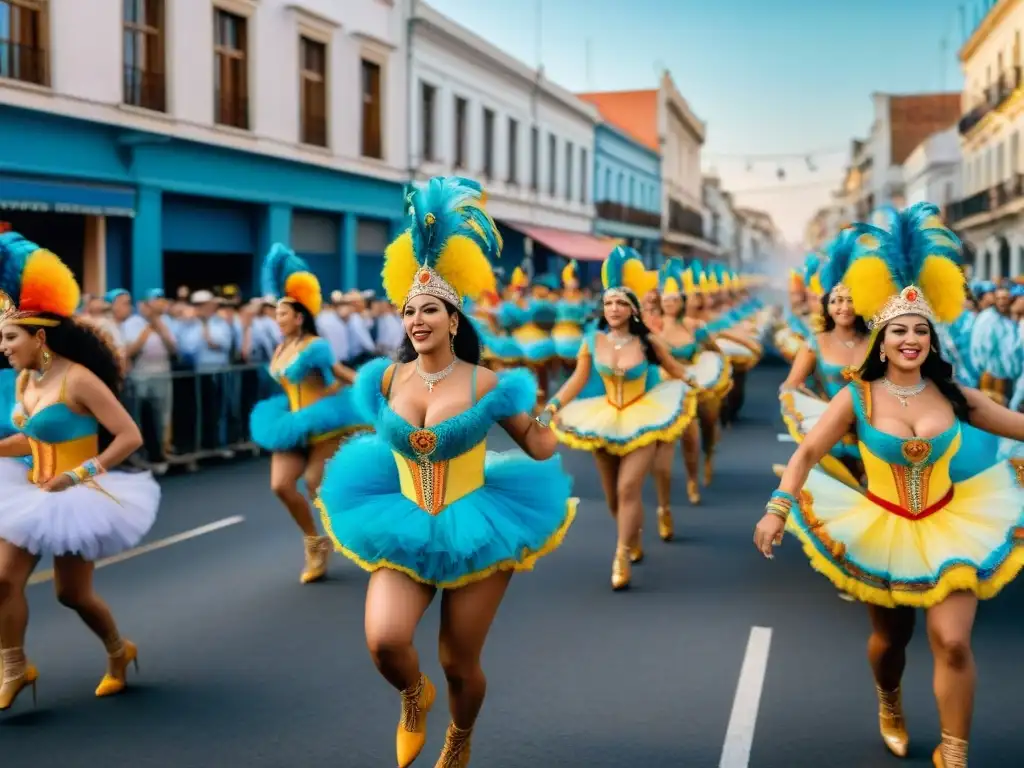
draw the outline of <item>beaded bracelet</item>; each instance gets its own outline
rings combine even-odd
[[[771,493],[771,500],[778,500],[784,503],[788,501],[789,505],[798,504],[798,500],[794,495],[780,489],[777,489]]]
[[[80,484],[103,473],[104,470],[97,457],[86,461],[74,470],[69,470],[64,473],[72,480],[74,485]]]
[[[553,413],[557,412],[561,407],[561,402],[557,397],[553,397],[545,406],[545,410],[549,410]]]

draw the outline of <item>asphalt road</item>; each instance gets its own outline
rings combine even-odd
[[[614,533],[589,455],[569,452],[566,459],[584,503],[565,546],[528,574],[515,578],[484,655],[490,688],[474,742],[474,765],[483,768],[662,768],[872,768],[901,764],[885,752],[878,737],[873,686],[864,655],[868,621],[862,607],[842,602],[827,582],[812,572],[791,541],[771,563],[754,553],[751,529],[775,480],[769,465],[786,459],[793,446],[780,442],[775,391],[783,371],[766,366],[753,373],[743,422],[725,434],[716,481],[697,510],[686,505],[680,460],[676,542],[666,545],[649,536],[647,561],[636,569],[633,590],[614,594],[608,586]],[[105,665],[102,648],[73,614],[57,605],[45,580],[30,587],[32,615],[28,649],[41,674],[36,708],[27,694],[0,721],[0,753],[5,766],[78,768],[391,767],[399,698],[375,673],[363,644],[362,608],[366,576],[343,560],[334,560],[329,582],[300,587],[301,547],[295,530],[269,492],[266,463],[253,461],[166,480],[164,508],[150,542],[235,516],[244,520],[99,570],[96,583],[121,622],[123,633],[139,644],[141,670],[126,695],[99,701],[91,695]],[[976,634],[980,681],[972,753],[974,767],[1014,765],[1024,744],[1020,729],[1024,696],[1024,578],[980,611]],[[927,766],[939,733],[930,682],[931,658],[923,636],[916,637],[904,686],[913,743],[907,766]],[[429,675],[442,682],[436,658],[437,608],[424,621],[417,641]],[[431,719],[428,746],[419,762],[431,768],[443,742],[446,714],[443,694]],[[653,535],[654,487],[647,488]]]

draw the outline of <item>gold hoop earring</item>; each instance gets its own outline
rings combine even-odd
[[[887,359],[886,355],[883,349],[880,352],[880,361],[884,363]]]

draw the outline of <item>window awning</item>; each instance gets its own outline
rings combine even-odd
[[[134,188],[119,186],[56,181],[20,176],[0,174],[0,210],[30,211],[126,217],[135,216],[136,193]]]
[[[510,222],[503,222],[510,227],[562,256],[579,261],[596,262],[603,262],[614,247],[623,243],[620,239],[601,237],[588,234]]]

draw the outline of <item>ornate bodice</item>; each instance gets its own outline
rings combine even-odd
[[[270,366],[270,374],[281,386],[288,398],[290,410],[296,411],[309,406],[332,394],[335,377],[333,372],[334,356],[329,343],[324,339],[317,337],[309,337],[289,359],[275,359]]]
[[[599,362],[596,357],[596,330],[588,333],[583,343],[591,357],[592,363],[591,374],[599,377],[604,387],[606,398],[609,404],[618,409],[624,409],[637,401],[661,381],[659,366],[649,363],[646,359],[627,369],[613,367]]]
[[[857,421],[856,428],[861,456],[867,479],[867,494],[872,500],[898,515],[910,518],[925,517],[943,507],[952,497],[954,485],[950,475],[950,465],[961,444],[962,437],[960,424],[957,420],[950,428],[932,438],[917,437],[901,438],[877,429],[870,424],[871,406],[870,386],[862,382],[854,381],[848,385],[851,389]]]
[[[88,460],[96,457],[99,453],[98,436],[98,422],[93,416],[74,413],[65,401],[67,374],[62,382],[58,400],[37,410],[30,415],[25,409],[23,396],[29,373],[25,371],[21,375],[17,384],[17,401],[12,416],[12,424],[27,437],[33,461],[30,476],[31,481],[41,485],[61,473],[75,469]]]
[[[676,360],[686,363],[692,363],[695,356],[710,340],[710,332],[703,326],[696,330],[694,337],[694,341],[684,344],[676,346],[670,348],[670,353]]]
[[[817,336],[813,334],[808,338],[808,344],[815,356],[815,372],[812,378],[822,386],[825,397],[830,400],[836,396],[848,382],[844,373],[848,367],[840,364],[835,364],[825,360]]]
[[[487,433],[496,422],[532,409],[536,398],[536,380],[527,370],[517,369],[499,374],[498,384],[463,412],[428,427],[419,427],[410,423],[392,409],[389,403],[394,365],[390,360],[382,358],[369,362],[359,370],[354,389],[357,404],[376,431],[376,436],[367,439],[383,439],[391,449],[398,471],[403,495],[431,514],[437,514],[456,501],[483,486]],[[475,393],[476,373],[474,369],[472,389]]]

